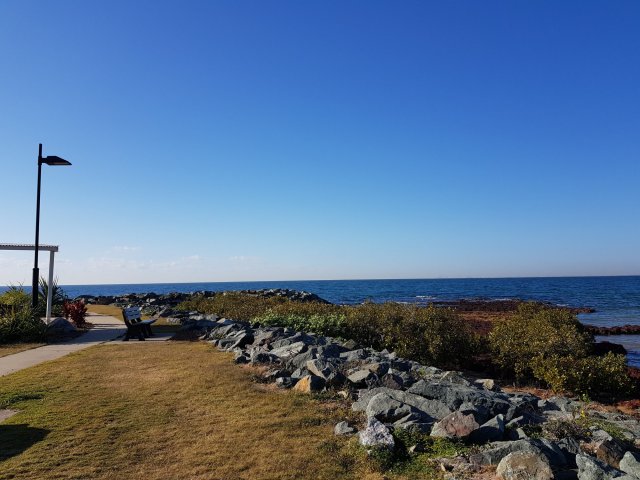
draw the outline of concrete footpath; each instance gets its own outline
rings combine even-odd
[[[64,342],[44,346],[5,356],[0,358],[0,377],[51,360],[57,359],[70,353],[109,341],[125,334],[126,328],[122,321],[110,316],[96,315],[89,315],[86,320],[94,326],[89,331],[74,339]]]

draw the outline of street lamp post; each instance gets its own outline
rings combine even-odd
[[[39,144],[38,163],[37,197],[36,210],[35,250],[34,266],[33,270],[32,287],[32,307],[37,307],[38,299],[38,292],[39,272],[38,263],[39,241],[39,229],[40,207],[41,177],[41,168],[43,163],[52,166],[63,166],[72,165],[68,161],[56,156],[52,156],[42,157],[42,144]],[[48,288],[52,288],[51,284]]]

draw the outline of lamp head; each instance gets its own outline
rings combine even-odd
[[[60,157],[56,156],[49,156],[42,158],[41,162],[51,166],[68,166],[72,164],[68,161]]]

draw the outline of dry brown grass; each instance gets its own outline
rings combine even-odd
[[[345,479],[366,477],[354,472],[357,463],[343,455],[341,443],[334,438],[331,428],[339,416],[330,409],[320,408],[317,399],[261,388],[251,381],[251,371],[234,365],[230,355],[217,352],[205,343],[163,342],[138,347],[107,345],[91,348],[0,379],[0,400],[21,412],[0,425],[0,479],[218,479]]]
[[[13,344],[0,344],[0,357],[2,357],[13,354],[39,347],[45,345],[45,343],[17,343]]]

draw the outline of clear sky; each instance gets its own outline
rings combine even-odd
[[[60,244],[57,271],[61,284],[307,279],[467,277],[640,274],[640,3],[636,1],[264,1],[59,1],[3,0],[0,9],[0,242],[34,242],[37,143],[43,142],[45,154],[69,158],[73,167],[43,167],[41,242]],[[0,252],[0,284],[30,282],[32,256],[25,252]]]

